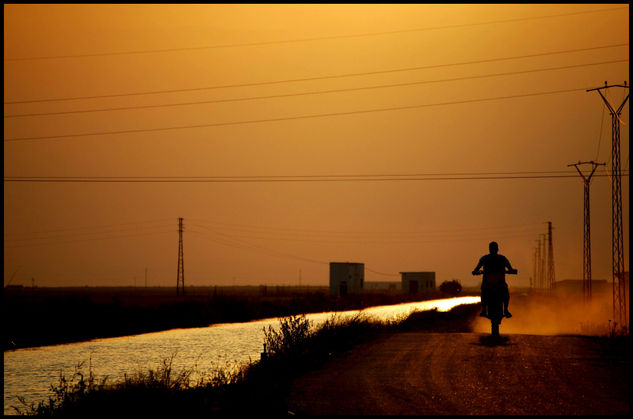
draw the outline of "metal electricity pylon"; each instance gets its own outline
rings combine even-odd
[[[583,298],[585,302],[589,302],[591,300],[592,288],[591,283],[592,279],[591,266],[591,247],[590,224],[590,182],[593,175],[598,166],[607,164],[603,163],[598,163],[593,161],[585,162],[578,161],[578,163],[570,164],[568,166],[574,166],[583,179],[584,187],[584,224],[583,247]],[[582,164],[591,164],[592,166],[591,171],[587,177],[578,166]]]
[[[540,270],[541,284],[541,288],[547,289],[546,274],[546,265],[547,261],[546,244],[546,234],[541,234],[542,239],[541,242],[542,246],[541,255]]]
[[[548,221],[548,241],[547,264],[547,275],[548,285],[549,289],[554,288],[555,277],[554,262],[554,257],[552,237],[552,223]]]
[[[628,329],[627,296],[625,287],[623,241],[622,208],[621,176],[620,157],[620,125],[621,121],[620,116],[622,110],[629,97],[628,93],[618,108],[614,108],[603,94],[601,90],[617,87],[629,89],[625,80],[624,85],[609,85],[605,80],[605,86],[599,88],[589,89],[587,91],[597,91],[600,95],[610,112],[612,121],[612,168],[611,172],[612,186],[612,255],[613,303],[613,320],[626,330]]]
[[[177,296],[181,295],[180,294],[180,290],[182,287],[182,292],[183,298],[185,293],[184,284],[184,263],[183,240],[183,218],[179,218],[179,239],[178,260],[177,283]]]
[[[545,288],[545,274],[544,276],[545,268],[545,234],[539,234],[539,239],[538,237],[537,244],[535,262],[535,286],[537,289],[541,289]]]
[[[534,248],[533,259],[533,275],[531,279],[530,277],[530,287],[532,288],[536,288],[537,286],[537,247]]]
[[[540,288],[540,271],[539,267],[540,255],[540,239],[536,239],[535,256],[535,260],[534,264],[535,278],[534,282],[535,286],[536,289]]]

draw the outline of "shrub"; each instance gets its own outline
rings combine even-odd
[[[310,336],[310,321],[302,315],[279,318],[280,325],[279,330],[275,330],[272,326],[263,329],[264,333],[264,342],[267,352],[277,355],[286,354],[290,352],[297,352],[302,349]]]
[[[462,287],[460,283],[456,280],[451,280],[453,281],[445,281],[441,284],[439,288],[441,292],[452,295],[457,295],[462,291]]]

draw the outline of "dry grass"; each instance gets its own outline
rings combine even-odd
[[[51,386],[51,395],[48,401],[29,405],[21,398],[22,406],[14,407],[19,414],[30,415],[79,416],[83,417],[120,415],[123,411],[127,414],[148,416],[161,415],[191,416],[217,414],[286,414],[283,397],[292,379],[358,343],[369,339],[397,324],[393,322],[388,323],[367,318],[363,313],[350,318],[344,318],[334,315],[318,327],[314,329],[303,314],[279,319],[279,327],[264,329],[264,339],[269,355],[265,360],[250,363],[231,373],[222,370],[210,371],[196,382],[192,381],[193,368],[177,372],[172,369],[172,363],[175,355],[168,357],[155,369],[124,376],[122,380],[108,383],[106,378],[97,383],[91,370],[84,374],[82,364],[78,364],[74,376],[67,378],[61,375],[58,383]]]

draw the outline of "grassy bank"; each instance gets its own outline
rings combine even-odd
[[[317,328],[311,328],[305,316],[294,316],[280,320],[279,328],[264,330],[264,339],[268,352],[266,359],[246,365],[236,372],[212,371],[195,383],[191,379],[193,370],[174,372],[171,367],[171,358],[166,359],[157,369],[124,377],[121,381],[110,383],[103,381],[97,382],[90,372],[84,373],[80,367],[72,378],[61,377],[57,385],[52,386],[52,394],[48,402],[19,407],[19,413],[26,414],[76,416],[111,416],[123,414],[150,416],[155,414],[179,416],[264,414],[287,415],[284,398],[293,379],[358,344],[394,330],[417,330],[421,329],[449,332],[466,332],[471,330],[472,323],[479,310],[479,304],[457,306],[447,313],[434,311],[418,312],[398,321],[386,322],[370,319],[361,314],[349,320],[334,316]]]
[[[3,295],[3,317],[4,329],[3,350],[84,341],[91,339],[129,335],[179,328],[202,327],[217,323],[239,322],[317,312],[359,309],[372,306],[450,297],[440,292],[421,294],[404,294],[397,292],[371,292],[339,298],[331,296],[327,287],[296,287],[260,286],[256,287],[187,287],[185,296],[177,297],[174,288],[39,288],[5,289]]]

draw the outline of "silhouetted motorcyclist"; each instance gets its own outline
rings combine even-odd
[[[481,287],[481,295],[482,311],[479,316],[487,317],[487,312],[488,296],[490,288],[489,277],[492,273],[501,280],[497,285],[500,286],[503,294],[503,303],[504,317],[508,318],[512,316],[508,310],[509,298],[509,292],[507,284],[505,280],[505,268],[511,271],[513,269],[508,259],[504,256],[498,253],[498,245],[495,241],[489,243],[489,249],[490,253],[481,257],[477,265],[472,272],[474,276],[480,268],[483,267],[483,277]]]

